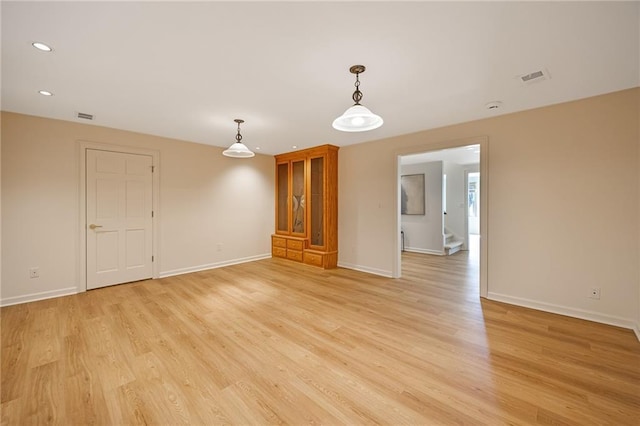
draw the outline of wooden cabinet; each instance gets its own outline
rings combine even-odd
[[[272,255],[302,262],[327,269],[336,267],[338,242],[337,229],[337,176],[338,146],[324,145],[317,147],[275,156],[276,166],[276,231],[272,238]]]

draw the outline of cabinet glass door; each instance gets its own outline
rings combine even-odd
[[[288,232],[288,175],[289,171],[288,169],[289,163],[282,163],[277,165],[277,220],[277,231]]]
[[[324,246],[324,184],[324,156],[317,158],[312,158],[310,163],[311,181],[311,213],[311,239],[310,244],[313,246]]]
[[[305,210],[306,206],[305,193],[305,164],[304,160],[292,162],[292,177],[291,181],[292,185],[292,201],[291,206],[292,228],[292,233],[305,234]]]

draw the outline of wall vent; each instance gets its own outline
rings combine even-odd
[[[526,74],[519,76],[520,81],[524,84],[529,84],[546,80],[550,78],[550,76],[547,70],[543,69],[544,70],[539,70]]]
[[[79,112],[77,114],[77,118],[89,120],[93,120],[94,118],[95,117],[91,114]]]

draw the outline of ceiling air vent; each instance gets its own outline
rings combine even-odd
[[[520,79],[523,84],[529,84],[546,80],[550,78],[550,76],[547,70],[543,69],[519,76]]]
[[[91,114],[79,112],[77,114],[77,118],[89,120],[93,120],[94,118],[95,117]]]

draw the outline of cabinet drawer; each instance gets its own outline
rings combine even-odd
[[[279,247],[286,248],[287,242],[287,240],[283,238],[276,237],[272,237],[272,243],[273,247]]]
[[[304,250],[303,249],[303,241],[299,240],[288,240],[286,241],[287,245],[287,248],[290,249],[300,251]]]
[[[287,257],[286,249],[279,247],[274,246],[273,248],[272,246],[272,256],[276,257],[280,257],[285,258]]]
[[[302,251],[288,250],[287,251],[287,258],[292,260],[296,260],[297,261],[302,262],[303,258],[303,254]]]
[[[314,266],[323,267],[323,255],[315,253],[308,252],[304,252],[304,262],[305,264],[309,264]]]

